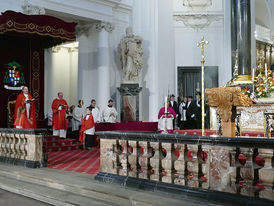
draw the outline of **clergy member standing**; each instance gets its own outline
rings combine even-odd
[[[158,128],[160,131],[160,133],[162,133],[166,130],[169,133],[173,133],[173,120],[176,116],[176,114],[172,107],[170,107],[169,103],[166,99],[165,106],[166,107],[162,107],[159,112],[158,117]]]
[[[187,106],[187,97],[184,97],[184,98],[179,107],[180,119],[181,125],[180,123],[180,128],[181,130],[186,129],[187,129],[187,120],[186,116]]]
[[[62,92],[58,92],[58,98],[54,99],[52,103],[53,121],[53,135],[58,136],[61,138],[65,138],[66,136],[67,124],[66,115],[68,112],[68,106],[67,102],[63,99],[63,94]]]
[[[15,107],[14,117],[17,117],[19,107],[24,107],[25,109],[24,113],[29,121],[30,123],[31,121],[31,127],[29,128],[36,128],[36,117],[34,100],[31,95],[31,94],[28,93],[28,88],[27,86],[23,86],[22,91],[17,97]],[[17,118],[14,118],[14,123],[15,123]]]
[[[201,129],[202,127],[202,116],[201,101],[201,94],[202,93],[198,92],[196,94],[196,103],[195,107],[196,106],[195,110],[196,124],[196,129]]]
[[[171,106],[174,111],[176,115],[173,120],[173,128],[175,128],[176,124],[176,119],[179,113],[178,108],[178,104],[175,100],[175,96],[173,93],[170,97],[170,101],[169,102],[170,108]]]
[[[79,138],[79,133],[80,127],[82,123],[82,118],[83,118],[85,113],[83,105],[84,105],[84,104],[83,100],[79,100],[77,108],[76,106],[72,113],[72,137],[76,139],[78,142]]]
[[[82,125],[79,134],[79,140],[82,144],[83,142],[84,147],[88,149],[92,149],[93,145],[94,147],[94,142],[95,126],[94,119],[92,113],[92,108],[88,107],[86,109],[86,114],[82,120]]]
[[[186,112],[187,124],[187,129],[195,129],[196,125],[195,118],[195,113],[196,109],[195,104],[192,100],[192,96],[189,96],[188,99]]]
[[[113,101],[111,98],[108,102],[108,106],[103,110],[102,114],[103,120],[104,122],[115,123],[117,118],[118,113],[117,112],[113,105]]]
[[[98,107],[96,107],[96,100],[94,99],[91,100],[91,104],[90,106],[92,110],[92,114],[94,119],[94,122],[97,123],[101,122],[101,116],[100,111]]]

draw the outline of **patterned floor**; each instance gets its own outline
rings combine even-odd
[[[94,147],[92,151],[88,150],[83,150],[83,149],[68,151],[63,151],[49,152],[48,155],[48,167],[68,171],[72,171],[81,173],[92,174],[96,174],[99,172],[100,164],[100,151],[98,147]]]

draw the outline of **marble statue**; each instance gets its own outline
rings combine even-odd
[[[138,82],[138,80],[139,74],[143,66],[142,57],[143,53],[142,42],[142,38],[138,36],[135,36],[132,31],[132,28],[128,27],[126,30],[126,37],[122,38],[118,47],[118,50],[120,54],[121,65],[123,73],[123,82]]]

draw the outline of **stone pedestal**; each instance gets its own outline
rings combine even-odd
[[[139,121],[139,94],[142,89],[142,87],[139,87],[139,84],[132,84],[128,83],[130,84],[121,84],[119,88],[117,88],[121,95],[120,103],[121,107],[121,122],[132,122]]]

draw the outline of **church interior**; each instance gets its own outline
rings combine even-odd
[[[274,0],[11,0],[0,2],[0,94],[0,205],[16,205],[18,200],[23,205],[222,205],[274,205]]]

